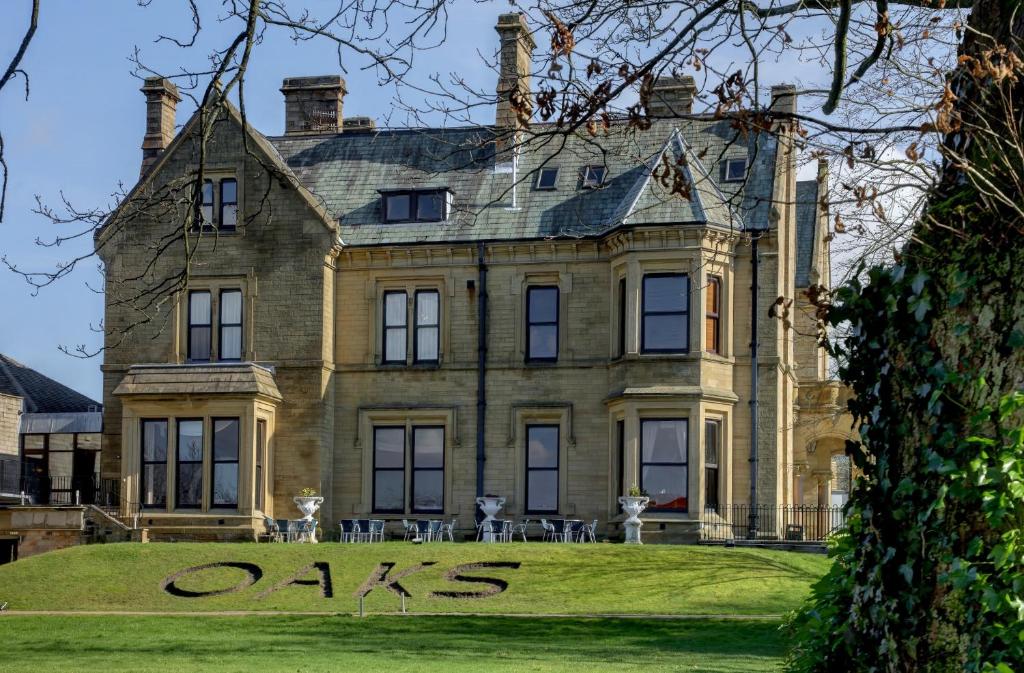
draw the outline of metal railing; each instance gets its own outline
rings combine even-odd
[[[799,542],[823,541],[830,534],[846,527],[845,507],[841,506],[771,505],[759,505],[755,506],[741,505],[721,505],[716,508],[706,508],[701,518],[701,541],[724,542],[743,540]]]

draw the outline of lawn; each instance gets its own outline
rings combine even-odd
[[[37,556],[0,567],[0,601],[10,605],[0,617],[4,643],[0,672],[176,671],[249,672],[385,671],[389,673],[423,673],[687,671],[746,673],[778,670],[787,647],[778,616],[796,608],[827,569],[828,560],[821,556],[761,550],[682,546],[516,544],[496,545],[458,544],[412,545],[408,543],[289,545],[175,543],[90,545]],[[260,578],[240,590],[215,596],[181,597],[165,592],[166,578],[190,567],[221,562],[257,565]],[[245,570],[216,567],[180,576],[173,585],[180,591],[197,593],[223,590],[246,582]],[[397,615],[402,600],[380,582],[365,597],[366,617],[357,617],[359,590],[380,573],[381,565],[393,564],[387,577],[399,576],[410,615]],[[450,571],[464,564],[499,563],[499,567],[462,568],[459,582]],[[437,592],[493,593],[485,597],[442,597]],[[330,597],[322,596],[321,573],[330,574]],[[70,614],[66,612],[153,612],[162,614]],[[53,611],[61,614],[30,614],[26,611]]]
[[[464,544],[413,545],[399,542],[370,545],[199,544],[193,543],[84,545],[0,566],[0,598],[13,610],[209,611],[241,610],[357,612],[357,591],[382,563],[394,563],[389,578],[423,563],[435,563],[400,579],[410,612],[435,613],[556,614],[604,614],[779,615],[796,608],[808,594],[810,584],[825,573],[828,561],[822,556],[772,551],[689,546],[562,545],[541,543],[494,545]],[[186,598],[170,595],[160,587],[166,577],[189,567],[224,561],[256,564],[264,574],[255,584],[236,592],[212,597]],[[480,562],[516,563],[520,566],[466,570],[465,575],[494,578],[508,583],[505,591],[485,598],[431,597],[431,593],[494,590],[493,585],[446,580],[445,573],[461,564]],[[182,590],[197,592],[229,588],[245,579],[245,572],[236,568],[214,568],[183,577],[175,583]],[[290,585],[266,595],[269,590],[316,561],[329,568],[332,596],[326,599],[317,585]],[[365,611],[372,613],[399,611],[400,597],[380,586],[365,596]],[[317,580],[315,571],[301,579]]]
[[[317,673],[322,672],[461,673],[586,671],[590,673],[683,671],[713,673],[748,673],[777,670],[785,645],[776,623],[714,620],[685,621],[610,619],[601,620],[447,616],[443,617],[300,617],[276,615],[241,617],[48,617],[8,615],[0,618],[5,643],[0,669],[8,673],[107,673],[111,671],[234,673]]]

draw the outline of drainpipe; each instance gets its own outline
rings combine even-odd
[[[758,526],[758,503],[757,484],[758,462],[758,416],[759,412],[758,329],[759,259],[758,242],[765,232],[761,231],[753,231],[751,235],[751,269],[752,275],[751,288],[751,384],[750,411],[751,415],[750,474],[750,508],[748,526],[748,539],[756,539]]]
[[[487,330],[487,268],[484,255],[485,247],[483,242],[478,242],[477,248],[478,258],[478,285],[477,308],[478,332],[478,376],[477,387],[476,496],[481,497],[485,495],[484,482],[484,471],[486,458],[485,447],[486,382]],[[481,518],[481,513],[477,507],[476,517],[479,522]]]

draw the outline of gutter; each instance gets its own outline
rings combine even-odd
[[[477,244],[478,270],[477,321],[478,323],[477,404],[476,459],[476,497],[481,497],[485,496],[484,479],[484,471],[486,459],[485,443],[486,403],[486,368],[487,346],[487,270],[485,259],[485,244],[480,240]],[[477,507],[477,520],[481,518]]]
[[[763,231],[754,231],[751,235],[751,362],[751,387],[750,412],[751,416],[750,475],[750,511],[748,525],[748,539],[756,539],[758,535],[758,496],[757,492],[758,458],[759,382],[758,374],[759,336],[758,331],[759,257],[758,242],[763,235]]]

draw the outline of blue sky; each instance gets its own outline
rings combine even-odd
[[[59,204],[61,191],[79,208],[108,204],[120,181],[129,189],[138,176],[144,127],[144,99],[128,58],[138,44],[148,65],[168,74],[184,62],[201,68],[207,48],[185,52],[168,44],[152,42],[161,32],[187,38],[190,24],[184,1],[156,0],[146,9],[131,0],[88,2],[62,0],[43,3],[39,29],[22,66],[30,73],[31,95],[25,102],[21,79],[6,88],[0,99],[0,113],[10,173],[6,216],[0,227],[0,253],[21,268],[53,270],[57,263],[91,250],[91,236],[55,249],[35,246],[34,239],[51,237],[59,231],[45,219],[32,213],[37,193],[46,203]],[[6,320],[0,321],[0,351],[96,399],[101,399],[100,356],[82,361],[59,352],[59,346],[96,348],[103,340],[91,328],[102,321],[103,299],[87,286],[101,287],[96,260],[88,260],[73,274],[32,296],[32,288],[5,268],[0,269],[0,300]],[[327,43],[294,44],[282,32],[272,35],[255,51],[246,84],[247,116],[254,127],[273,135],[283,130],[284,104],[279,88],[284,76],[343,74],[347,83],[345,115],[371,115],[382,121],[395,90],[379,86],[373,71],[361,70],[359,60],[345,61],[349,72],[340,74],[336,53]],[[498,43],[493,28],[498,12],[507,11],[507,3],[469,3],[452,18],[452,40],[442,47],[417,56],[417,75],[458,68],[463,76],[490,88],[493,73],[474,55],[477,48],[490,55]],[[0,10],[0,59],[6,64],[27,25],[29,3],[5,2]],[[203,33],[203,45],[224,45],[229,32],[209,19]],[[193,108],[187,99],[178,108],[178,124],[185,121]]]
[[[108,205],[120,182],[128,190],[138,177],[144,124],[144,100],[129,57],[138,45],[146,65],[168,75],[183,66],[201,70],[206,65],[205,54],[228,43],[232,31],[212,20],[219,3],[199,3],[207,14],[199,47],[186,52],[166,42],[153,44],[160,33],[188,39],[191,19],[182,0],[155,0],[145,9],[134,0],[91,2],[52,0],[43,4],[38,32],[22,65],[31,77],[31,97],[25,102],[21,79],[0,94],[0,113],[10,174],[6,217],[0,228],[0,253],[25,270],[52,270],[59,263],[91,250],[91,236],[54,248],[40,248],[33,241],[74,232],[73,228],[58,230],[47,220],[32,213],[38,194],[46,204],[59,205],[61,192],[80,209]],[[60,353],[59,346],[97,348],[103,340],[94,330],[102,320],[103,298],[88,287],[101,287],[96,260],[86,260],[76,272],[33,296],[32,287],[5,269],[0,269],[0,300],[6,320],[0,322],[0,351],[96,399],[101,399],[100,356],[83,360]],[[246,111],[252,125],[269,135],[283,132],[284,104],[279,88],[284,77],[340,73],[335,50],[324,41],[294,44],[283,31],[277,31],[255,50],[246,83]],[[430,74],[456,71],[472,85],[488,91],[496,84],[495,75],[476,53],[490,57],[498,45],[493,26],[499,13],[511,10],[508,2],[466,2],[449,17],[449,39],[442,47],[417,54],[414,75],[423,83]],[[392,88],[380,86],[373,71],[361,69],[365,62],[346,56],[346,116],[369,115],[383,123],[396,93]],[[6,64],[27,25],[29,2],[5,2],[0,9],[0,61]],[[186,98],[178,108],[178,123],[183,123],[194,109]],[[792,66],[776,70],[790,76],[765,80],[769,85],[798,74]],[[494,121],[490,109],[479,109],[480,123]],[[813,77],[814,69],[804,65],[800,70]]]

